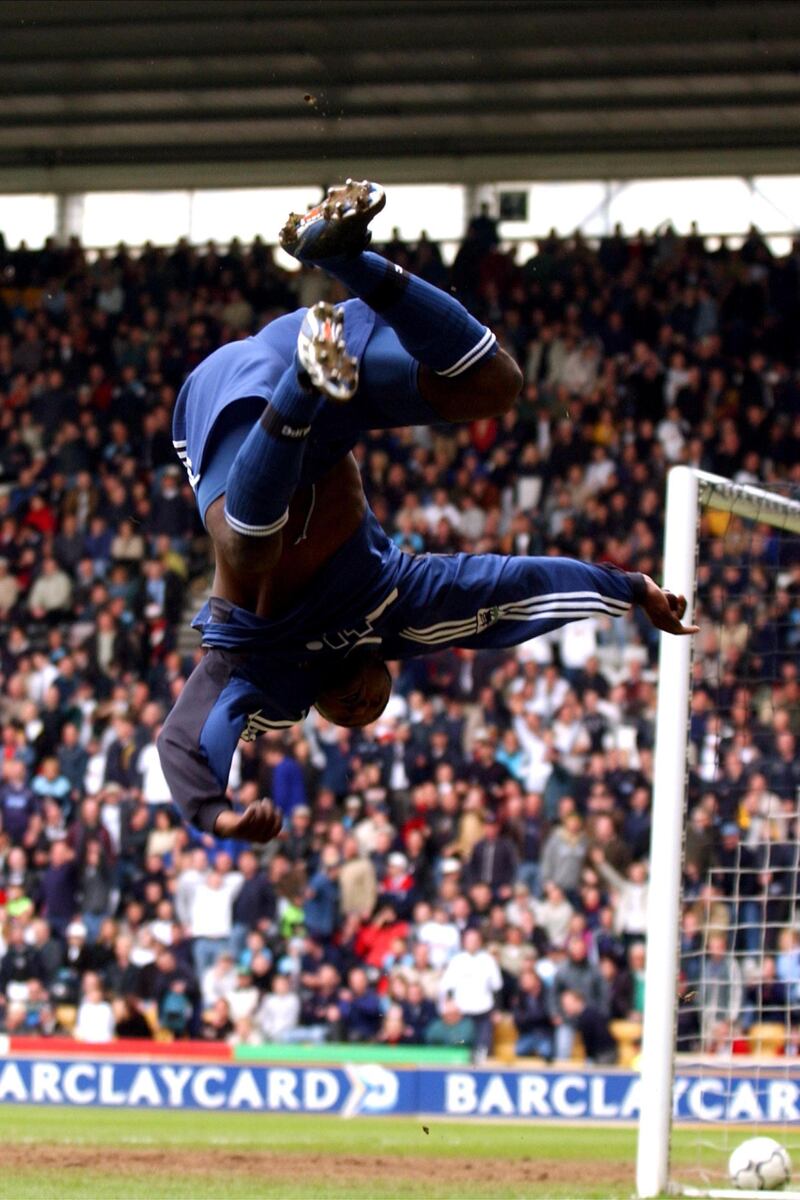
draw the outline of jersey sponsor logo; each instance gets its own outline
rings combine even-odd
[[[283,720],[269,719],[263,715],[263,711],[260,709],[248,715],[246,726],[240,735],[241,740],[248,742],[254,742],[261,734],[271,731],[286,729],[303,720],[307,714],[306,712],[293,719]]]
[[[394,588],[378,607],[364,617],[359,625],[322,636],[322,640],[315,640],[306,644],[309,650],[321,650],[325,648],[337,651],[344,651],[351,650],[360,645],[369,644],[381,644],[382,636],[375,629],[374,624],[385,612],[388,607],[398,598],[398,589]]]

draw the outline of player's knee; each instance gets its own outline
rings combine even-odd
[[[470,397],[473,419],[500,417],[513,410],[523,384],[522,374],[514,359],[505,351],[499,350],[497,354],[478,368],[470,382]]]
[[[423,366],[420,372],[420,390],[442,420],[455,423],[502,416],[512,410],[522,388],[522,375],[514,359],[502,349],[496,355],[454,379],[442,378]]]

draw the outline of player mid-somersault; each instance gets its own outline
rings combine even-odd
[[[367,506],[352,448],[362,430],[479,419],[511,409],[522,384],[518,366],[497,345],[495,336],[451,297],[367,250],[370,221],[386,201],[376,184],[349,182],[303,217],[291,217],[280,237],[285,248],[302,262],[316,265],[342,282],[358,297],[335,310],[324,304],[279,318],[253,337],[221,347],[194,370],[178,393],[173,434],[217,555],[213,596],[195,620],[205,651],[162,729],[158,744],[166,778],[184,817],[206,833],[266,842],[280,830],[280,816],[266,800],[237,813],[225,794],[236,743],[301,721],[312,705],[337,725],[362,726],[379,717],[390,695],[386,662],[450,647],[508,647],[591,614],[619,616],[638,603],[657,628],[679,635],[696,631],[681,624],[686,602],[639,574],[562,558],[403,554],[386,535]]]

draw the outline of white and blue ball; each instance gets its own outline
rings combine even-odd
[[[743,1190],[775,1190],[781,1188],[789,1181],[791,1173],[791,1160],[784,1146],[771,1137],[757,1136],[742,1142],[730,1155],[728,1167],[730,1179],[734,1186]]]

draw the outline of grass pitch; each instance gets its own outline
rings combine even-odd
[[[90,1196],[99,1200],[249,1200],[280,1197],[289,1200],[404,1200],[408,1198],[478,1200],[627,1198],[632,1194],[636,1130],[531,1123],[502,1124],[383,1118],[344,1119],[332,1117],[28,1107],[0,1107],[0,1196],[5,1200],[58,1200]]]

